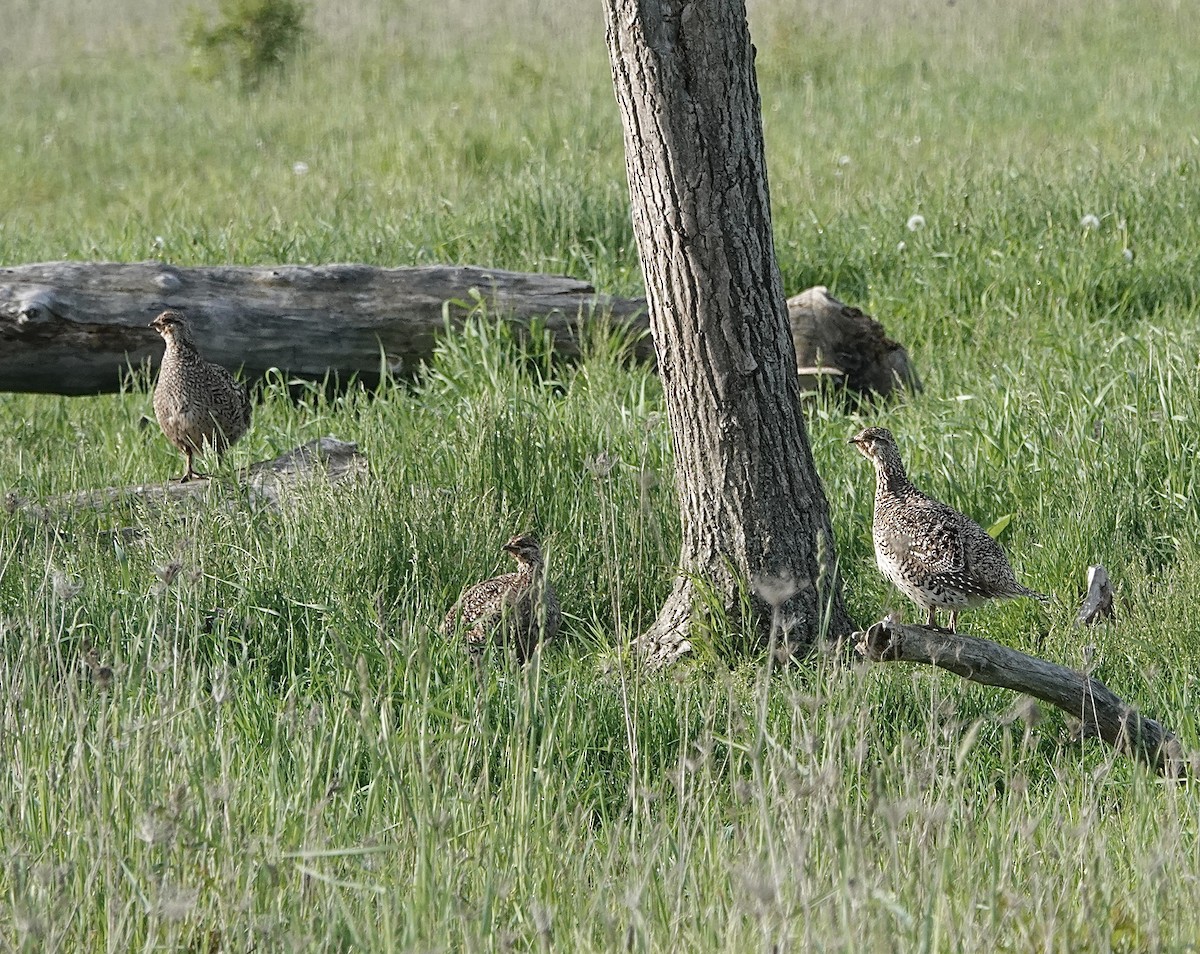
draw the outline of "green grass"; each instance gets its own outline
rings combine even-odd
[[[650,678],[629,664],[627,641],[649,623],[669,586],[679,538],[670,441],[656,377],[623,358],[626,343],[597,335],[579,364],[557,363],[540,331],[524,342],[484,320],[444,343],[418,381],[334,397],[266,382],[252,429],[222,468],[266,458],[323,433],[357,441],[372,463],[369,480],[335,492],[319,487],[280,513],[225,506],[155,515],[128,511],[0,518],[0,729],[5,745],[0,832],[0,945],[16,950],[673,950],[1182,951],[1200,946],[1200,805],[1191,786],[1164,784],[1095,743],[1071,744],[1063,717],[936,671],[818,661],[768,678],[762,659],[722,659],[706,648],[677,672]],[[899,405],[851,413],[827,398],[806,404],[814,452],[830,500],[851,614],[865,624],[904,602],[874,570],[869,534],[872,474],[845,440],[867,422],[892,427],[918,483],[987,524],[1011,514],[1003,539],[1024,581],[1057,597],[1050,609],[1014,602],[965,615],[968,630],[1076,666],[1093,646],[1100,678],[1198,748],[1200,311],[1195,285],[1200,40],[1184,3],[977,6],[844,3],[753,5],[779,260],[789,294],[817,282],[877,315],[910,349],[927,389]],[[0,100],[0,266],[65,257],[179,262],[450,262],[572,273],[618,295],[641,292],[599,6],[590,4],[314,4],[315,44],[288,75],[249,98],[193,78],[178,33],[186,10],[155,12],[122,0],[98,13],[50,0],[0,9],[0,48],[8,68]],[[145,383],[99,399],[0,394],[0,489],[31,497],[173,476],[182,463],[152,424]],[[493,666],[481,699],[465,656],[434,633],[461,586],[504,567],[498,544],[522,527],[540,531],[566,614],[563,638],[531,673]],[[1087,565],[1103,561],[1118,587],[1118,623],[1083,632],[1071,626]]]

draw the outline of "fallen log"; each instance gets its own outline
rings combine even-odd
[[[816,391],[823,384],[839,384],[849,392],[886,398],[901,390],[916,392],[922,391],[921,382],[905,348],[886,334],[882,324],[856,307],[845,304],[830,294],[825,286],[818,285],[807,289],[788,299],[789,321],[803,388]]]
[[[1101,620],[1112,620],[1115,615],[1114,604],[1115,592],[1107,572],[1103,565],[1098,564],[1088,567],[1087,590],[1076,619],[1076,625],[1081,627],[1090,626]]]
[[[368,470],[367,458],[359,452],[356,444],[326,436],[308,442],[273,459],[252,464],[238,472],[235,485],[244,495],[249,504],[278,508],[287,496],[300,490],[311,480],[319,478],[332,484],[346,481],[365,475]],[[220,478],[208,478],[181,483],[177,481],[102,488],[61,495],[41,501],[28,500],[9,492],[5,499],[5,510],[10,514],[24,512],[40,519],[51,519],[52,515],[65,510],[102,509],[123,505],[136,504],[148,510],[156,510],[170,504],[198,504],[210,496],[227,488]]]
[[[953,634],[929,627],[900,624],[890,616],[857,634],[857,652],[873,662],[910,662],[936,666],[983,685],[996,686],[1032,696],[1059,708],[1080,721],[1089,735],[1093,732],[1116,750],[1141,761],[1166,778],[1181,778],[1188,772],[1179,738],[1157,721],[1141,715],[1100,682],[1085,673],[1034,657],[985,639]]]
[[[130,367],[159,363],[164,349],[160,337],[147,325],[161,311],[172,307],[187,312],[204,356],[253,380],[274,367],[308,380],[359,378],[371,386],[379,381],[382,361],[393,374],[413,374],[430,356],[447,319],[458,324],[480,304],[494,317],[520,322],[541,319],[553,335],[557,352],[577,356],[580,321],[602,321],[648,329],[644,300],[599,295],[589,283],[566,277],[457,266],[378,268],[360,265],[180,267],[154,261],[138,263],[55,262],[0,268],[0,390],[89,395],[118,390]],[[640,358],[653,358],[653,345],[647,335],[636,344]]]

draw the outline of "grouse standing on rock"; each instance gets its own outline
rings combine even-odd
[[[536,537],[531,534],[520,534],[512,538],[501,547],[517,561],[520,570],[477,583],[465,589],[442,623],[441,631],[446,637],[464,629],[464,639],[473,658],[479,660],[489,642],[511,647],[522,664],[528,660],[536,647],[551,640],[557,635],[561,622],[561,608],[553,586],[546,577],[542,554]]]
[[[873,528],[874,548],[879,569],[910,599],[928,612],[926,625],[935,626],[937,609],[950,610],[949,629],[955,631],[959,610],[976,607],[991,599],[1030,597],[1047,603],[1050,598],[1018,583],[1003,549],[983,528],[961,513],[919,491],[907,478],[899,451],[890,430],[870,426],[850,440],[874,464],[877,479]]]
[[[237,441],[248,429],[251,418],[251,403],[245,387],[225,368],[205,360],[198,351],[185,318],[177,311],[168,310],[161,313],[151,324],[165,340],[166,348],[153,398],[153,405],[158,422],[169,441],[186,456],[187,465],[180,482],[207,476],[194,471],[194,456],[210,449],[220,453]]]

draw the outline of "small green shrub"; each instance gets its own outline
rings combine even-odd
[[[215,26],[210,26],[206,15],[199,10],[193,11],[185,29],[185,41],[193,53],[194,70],[209,80],[235,77],[242,91],[252,91],[258,88],[269,73],[281,71],[302,46],[308,30],[306,23],[307,7],[301,0],[219,0],[220,19]]]

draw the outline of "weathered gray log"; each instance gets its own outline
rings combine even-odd
[[[370,384],[379,380],[382,359],[393,373],[412,373],[430,356],[447,317],[458,323],[481,301],[492,316],[522,322],[543,318],[560,354],[577,355],[579,321],[606,321],[648,329],[644,300],[599,295],[588,283],[566,277],[457,266],[378,268],[360,265],[180,267],[157,262],[129,263],[53,262],[0,268],[0,390],[84,394],[117,390],[129,367],[160,360],[164,344],[148,323],[166,307],[186,312],[205,357],[253,379],[276,367],[293,376],[320,381],[330,374],[344,381],[355,375]],[[647,336],[638,343],[639,355],[651,359],[654,348]]]
[[[858,394],[887,397],[897,390],[921,391],[922,385],[905,348],[887,335],[881,323],[857,308],[842,302],[830,294],[825,286],[817,285],[787,299],[789,318],[802,387],[814,391],[824,383],[839,384]]]
[[[249,504],[278,507],[287,495],[304,487],[310,481],[318,478],[333,484],[353,479],[368,473],[367,458],[359,452],[356,444],[326,436],[311,441],[273,459],[252,464],[238,472],[237,483]],[[181,483],[177,481],[103,488],[56,496],[40,502],[24,499],[9,493],[4,502],[8,513],[25,512],[42,519],[50,519],[54,513],[74,509],[101,509],[134,503],[151,510],[160,509],[166,504],[197,503],[229,488],[219,479],[202,479]]]
[[[1076,619],[1076,626],[1090,626],[1101,620],[1111,620],[1115,617],[1114,604],[1115,592],[1105,568],[1101,564],[1088,567],[1087,590]]]
[[[971,681],[1027,694],[1062,709],[1091,729],[1116,750],[1140,760],[1160,774],[1172,778],[1182,777],[1187,770],[1182,747],[1177,737],[1158,722],[1139,714],[1099,681],[1082,672],[1033,657],[985,639],[953,634],[928,627],[901,624],[889,617],[870,626],[865,633],[855,633],[857,651],[871,661],[921,663],[940,667]]]

